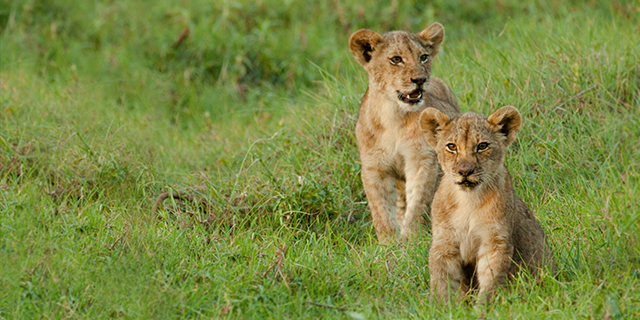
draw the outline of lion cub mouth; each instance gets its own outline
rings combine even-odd
[[[473,182],[469,180],[465,179],[457,183],[463,190],[469,190],[474,188],[480,183],[478,182]]]
[[[399,91],[397,91],[398,97],[400,100],[406,103],[412,104],[416,104],[422,101],[423,95],[423,89],[419,88],[409,93],[403,93]]]

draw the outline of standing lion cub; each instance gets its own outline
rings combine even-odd
[[[521,125],[521,116],[515,108],[509,106],[501,108],[487,118],[481,115],[468,112],[452,119],[437,109],[429,108],[421,113],[420,125],[428,142],[434,147],[444,174],[432,202],[432,228],[433,238],[429,256],[431,295],[448,302],[450,293],[456,296],[461,301],[472,285],[479,287],[478,297],[490,302],[497,287],[505,284],[508,278],[524,268],[535,276],[544,268],[555,274],[555,262],[540,225],[531,211],[514,192],[509,173],[504,163],[504,157],[508,146],[515,140],[517,132]]]
[[[437,161],[434,150],[427,144],[419,128],[418,119],[421,111],[429,105],[453,116],[459,113],[459,108],[451,90],[442,80],[430,77],[432,63],[444,38],[444,29],[441,24],[435,23],[416,34],[400,31],[389,32],[382,35],[370,30],[359,30],[350,37],[349,46],[354,58],[368,73],[368,88],[361,103],[356,129],[356,135],[362,167],[361,176],[379,243],[387,244],[394,239],[399,228],[401,238],[405,239],[413,235],[428,211],[428,206],[434,194],[439,176]]]

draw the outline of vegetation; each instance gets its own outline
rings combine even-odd
[[[636,1],[444,1],[290,1],[142,1],[0,0],[0,318],[349,318],[636,318],[640,316],[640,142],[640,3]],[[419,31],[435,20],[444,24],[447,34],[443,50],[435,62],[434,75],[442,78],[454,89],[463,110],[488,113],[504,105],[514,105],[524,114],[524,125],[507,158],[518,194],[535,210],[557,256],[560,274],[538,284],[519,279],[490,306],[434,307],[429,300],[428,235],[416,245],[381,247],[375,240],[361,183],[353,131],[360,98],[366,89],[366,74],[353,60],[346,44],[350,34],[358,29]],[[190,196],[166,200],[154,211],[154,200],[164,191],[177,191]]]

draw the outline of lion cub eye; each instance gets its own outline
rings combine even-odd
[[[453,152],[455,152],[457,150],[457,146],[455,144],[451,143],[450,143],[446,145],[447,150]]]
[[[398,64],[403,62],[402,58],[399,56],[395,56],[390,59],[390,60],[393,65],[398,65]]]
[[[477,150],[479,152],[483,151],[487,149],[489,145],[487,142],[483,142],[479,144],[478,143]]]
[[[429,55],[427,54],[422,54],[420,57],[421,64],[422,63],[426,63],[428,61],[429,57]]]

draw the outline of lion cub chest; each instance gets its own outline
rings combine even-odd
[[[417,120],[405,124],[404,126],[396,125],[380,128],[374,133],[364,124],[360,124],[356,129],[356,135],[360,143],[359,145],[361,158],[366,163],[374,164],[379,167],[393,168],[396,171],[401,172],[404,176],[404,167],[407,162],[418,162],[426,158],[435,157],[431,148],[427,143],[423,136],[419,132],[419,128]],[[366,123],[364,118],[362,123]]]
[[[482,243],[485,243],[493,236],[500,233],[501,225],[495,218],[495,207],[492,202],[491,196],[487,197],[483,197],[472,193],[458,191],[454,192],[454,196],[447,200],[451,202],[452,211],[444,217],[453,233],[453,237],[458,245],[461,259],[465,264],[475,264],[476,260],[480,253]]]

